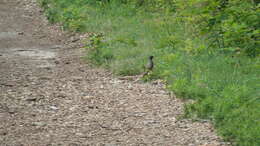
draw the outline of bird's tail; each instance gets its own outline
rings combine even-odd
[[[143,72],[145,73],[141,76],[144,77],[148,75],[150,71],[149,70],[145,72]]]

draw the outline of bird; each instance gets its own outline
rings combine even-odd
[[[149,56],[147,65],[146,66],[147,69],[151,71],[153,70],[154,65],[153,60],[154,56]]]
[[[148,59],[148,61],[145,67],[146,71],[143,75],[143,77],[149,74],[149,72],[151,72],[152,71],[154,67],[154,63],[153,60],[154,56],[149,56]]]
[[[134,78],[137,76],[129,76],[121,77],[118,79],[125,80],[134,80],[132,81],[137,82],[141,80],[141,76],[143,78],[147,75],[152,71],[154,67],[154,63],[153,60],[154,56],[149,56],[148,59],[148,61],[146,65],[144,65],[145,71],[144,73],[139,76],[139,74],[137,79]]]

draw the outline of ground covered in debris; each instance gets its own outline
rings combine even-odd
[[[206,146],[225,145],[217,135],[209,122],[192,122],[191,120],[178,118],[183,114],[183,102],[169,95],[160,82],[149,83],[142,83],[125,80],[114,77],[108,72],[102,69],[93,68],[81,59],[84,54],[78,40],[78,36],[63,32],[57,26],[50,26],[42,14],[35,0],[2,0],[0,3],[0,141],[1,145],[170,145],[202,145]]]

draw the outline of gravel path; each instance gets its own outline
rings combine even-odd
[[[75,146],[85,145],[110,146],[121,146],[130,145],[137,146],[141,145],[174,146],[210,146],[225,145],[216,134],[210,123],[205,122],[201,123],[179,118],[183,112],[183,102],[178,99],[169,96],[161,83],[157,82],[149,84],[140,83],[123,80],[118,79],[105,70],[94,68],[79,58],[84,54],[75,40],[75,36],[70,37],[70,34],[62,32],[56,26],[50,26],[42,15],[34,0],[1,0],[0,3],[0,145],[15,146],[44,146],[48,145]]]

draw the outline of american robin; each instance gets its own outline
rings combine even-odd
[[[146,66],[147,69],[151,71],[153,70],[154,65],[153,60],[154,56],[149,56],[147,65]]]
[[[154,64],[153,60],[154,56],[150,56],[149,55],[148,60],[146,67],[145,65],[146,71],[143,76],[149,75],[147,74],[152,71],[154,66]]]

